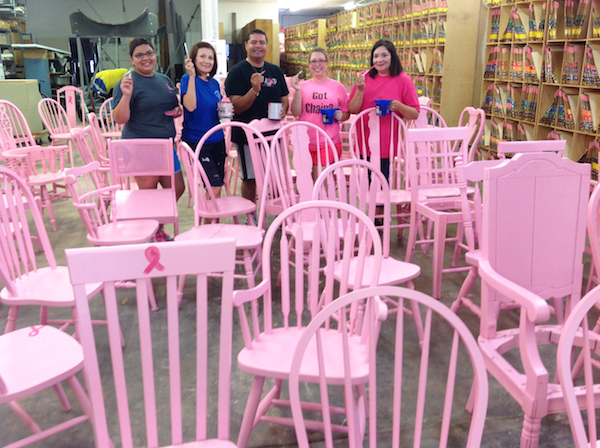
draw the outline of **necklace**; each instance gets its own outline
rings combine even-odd
[[[264,61],[263,64],[258,71],[248,60],[246,60],[251,67],[253,68],[254,72],[259,74],[261,75],[265,73],[264,66]]]

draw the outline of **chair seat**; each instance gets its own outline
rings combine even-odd
[[[253,341],[251,350],[245,348],[238,354],[238,367],[243,371],[251,374],[278,379],[288,379],[292,361],[297,342],[304,332],[305,328],[275,328],[271,334],[260,333],[260,337]],[[323,342],[323,347],[326,347],[325,366],[329,384],[342,385],[344,379],[343,350],[341,346],[341,338],[337,330],[321,331]],[[365,345],[360,343],[360,337],[356,335],[350,338],[350,351],[351,369],[353,376],[352,384],[362,384],[368,380],[368,366],[366,362]],[[319,377],[318,372],[316,343],[313,338],[307,349],[300,371],[300,380],[315,382]]]
[[[392,286],[407,282],[415,278],[420,275],[421,269],[418,265],[397,260],[391,257],[387,257],[382,260],[380,275],[377,286]],[[365,261],[365,266],[363,270],[363,274],[361,288],[369,287],[373,266],[373,257],[368,257]],[[350,272],[348,276],[348,283],[355,286],[356,269],[357,271],[356,259],[352,259],[350,265]],[[334,270],[334,275],[337,280],[341,277],[341,271],[342,267],[341,263],[336,263]]]
[[[256,204],[250,200],[237,196],[227,196],[216,199],[218,210],[215,210],[215,206],[214,201],[207,201],[207,210],[202,210],[200,214],[202,217],[209,218],[219,218],[225,216],[230,216],[246,214],[255,212],[256,208]]]
[[[28,180],[27,179],[27,184],[31,186],[37,186],[46,185],[50,183],[61,182],[64,178],[64,172],[58,172],[54,173],[48,172],[49,173],[44,173],[30,176]]]
[[[264,230],[255,226],[228,224],[219,223],[215,224],[207,224],[192,228],[188,231],[179,234],[175,237],[175,241],[195,240],[217,238],[230,238],[232,237],[236,239],[236,248],[239,250],[255,248],[261,246],[263,240]]]
[[[142,190],[120,190],[116,191],[114,208],[118,209],[117,220],[146,219],[156,219],[161,224],[173,222],[173,216],[177,216],[177,211],[174,193],[172,189],[146,189]]]
[[[87,240],[92,244],[98,246],[145,243],[149,241],[157,232],[160,223],[156,220],[148,219],[130,220],[113,222],[97,228],[98,238],[95,238],[88,234]]]
[[[67,267],[63,266],[59,266],[54,269],[48,267],[42,268],[21,277],[15,280],[15,285],[18,291],[18,297],[14,297],[10,296],[8,291],[5,287],[0,292],[0,300],[7,305],[32,305],[45,306],[70,307],[75,305],[72,285],[71,285]],[[97,292],[102,288],[100,283],[86,285],[86,292],[89,297]]]
[[[411,199],[411,195],[410,191],[404,190],[390,190],[390,204],[394,205],[395,204],[410,203]],[[376,198],[376,204],[384,204],[383,192],[378,190]]]
[[[70,335],[51,326],[37,326],[22,328],[0,336],[0,375],[6,386],[7,393],[0,394],[0,402],[12,401],[44,389],[71,376],[81,369],[83,364],[83,351],[81,345]],[[16,351],[15,347],[20,347]]]
[[[429,199],[433,198],[458,197],[460,196],[460,189],[457,187],[450,187],[448,188],[433,188],[429,189],[427,188],[423,188],[419,190],[419,197]]]
[[[107,132],[102,132],[102,136],[105,138],[114,139],[119,139],[121,136],[121,131],[111,131]]]

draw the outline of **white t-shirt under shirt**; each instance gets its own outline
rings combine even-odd
[[[328,78],[323,82],[318,82],[312,79],[302,82],[301,88],[302,100],[302,111],[300,115],[299,120],[308,122],[316,125],[324,130],[331,138],[336,145],[341,142],[340,135],[340,123],[326,124],[323,123],[322,118],[321,109],[328,109],[337,108],[344,112],[348,112],[348,96],[345,87],[339,82]],[[314,133],[308,132],[312,142],[314,140]]]

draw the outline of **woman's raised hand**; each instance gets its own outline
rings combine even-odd
[[[190,77],[192,77],[196,75],[196,73],[194,65],[191,59],[190,58],[186,58],[184,62],[186,70]]]

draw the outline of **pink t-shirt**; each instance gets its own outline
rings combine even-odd
[[[374,101],[379,99],[396,100],[404,104],[415,108],[420,112],[418,97],[415,85],[409,75],[403,72],[398,76],[394,77],[377,75],[372,79],[368,74],[365,78],[365,86],[363,96],[363,100],[360,111],[376,106]],[[381,118],[380,125],[381,158],[389,158],[389,147],[391,127],[391,116],[388,115]],[[357,88],[355,84],[349,98],[353,98]]]
[[[348,112],[348,96],[345,88],[340,82],[327,78],[324,82],[320,83],[312,79],[302,82],[301,90],[302,98],[302,111],[300,115],[299,120],[308,122],[316,125],[323,129],[330,136],[334,143],[341,143],[339,123],[329,124],[323,124],[322,118],[321,109],[326,109],[337,108],[344,112]],[[314,132],[308,132],[312,143],[314,136]]]

